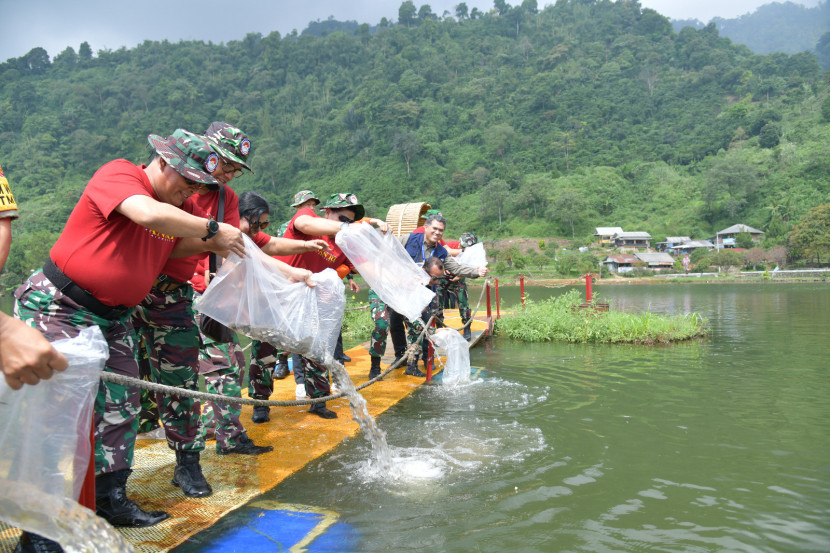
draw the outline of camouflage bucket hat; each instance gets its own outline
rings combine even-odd
[[[316,201],[316,205],[320,204],[320,201],[312,191],[308,190],[303,190],[294,195],[293,202],[290,207],[296,207],[302,204],[311,199]]]
[[[462,248],[464,248],[472,246],[479,242],[478,236],[474,233],[463,233],[460,237],[459,241]]]
[[[149,143],[158,154],[165,161],[184,178],[207,185],[209,189],[219,190],[219,182],[211,174],[220,163],[220,159],[203,138],[183,129],[178,129],[166,139],[154,134],[148,136]]]
[[[424,218],[428,218],[432,215],[437,215],[442,216],[442,213],[437,209],[430,209],[425,212],[423,216]]]
[[[217,121],[209,126],[205,133],[205,137],[209,143],[219,155],[228,160],[238,163],[248,170],[252,171],[250,167],[247,163],[247,159],[251,151],[251,141],[241,130],[226,123]]]
[[[363,218],[365,214],[365,209],[359,202],[357,198],[354,194],[346,193],[341,193],[339,194],[332,194],[322,206],[323,209],[330,208],[334,209],[343,208],[348,208],[354,210],[355,214],[355,220],[359,220]]]

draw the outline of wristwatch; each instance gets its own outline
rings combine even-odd
[[[206,223],[206,227],[207,233],[203,238],[202,236],[202,241],[206,241],[214,236],[218,233],[219,229],[219,224],[216,220],[212,219],[208,219]]]

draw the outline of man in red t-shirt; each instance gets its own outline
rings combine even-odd
[[[344,226],[364,218],[365,210],[354,194],[343,193],[330,196],[323,206],[325,216],[321,217],[308,208],[299,209],[288,225],[284,237],[299,240],[321,238],[329,244],[329,250],[310,252],[288,256],[277,257],[292,266],[304,268],[316,273],[328,268],[336,269],[344,264],[355,270],[350,261],[335,243],[334,237]],[[330,386],[326,373],[326,368],[303,357],[302,364],[306,394],[312,399],[327,396],[330,392]],[[326,408],[325,402],[313,403],[309,411],[326,419],[336,418],[338,414]],[[382,220],[370,218],[364,221],[378,226],[382,232],[388,231],[388,225]]]
[[[131,319],[133,308],[146,296],[170,255],[206,246],[214,251],[244,255],[244,243],[239,229],[195,215],[200,212],[189,198],[201,185],[215,185],[217,181],[210,175],[220,159],[200,137],[179,129],[166,139],[152,134],[148,138],[157,155],[147,166],[137,166],[125,160],[117,160],[104,165],[90,180],[53,248],[43,271],[34,273],[15,293],[15,314],[53,339],[77,336],[81,328],[94,324],[100,327],[109,345],[109,356],[105,371],[132,377],[139,376],[134,350],[136,338]],[[139,400],[137,389],[107,382],[101,384],[95,404],[95,426],[96,512],[114,525],[137,527],[153,525],[169,517],[164,511],[145,511],[126,497],[126,484],[133,458]],[[28,543],[35,541],[28,533],[22,540]]]

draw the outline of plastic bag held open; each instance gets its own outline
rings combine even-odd
[[[487,259],[483,244],[479,242],[467,248],[465,248],[463,252],[456,257],[457,262],[464,265],[476,268],[487,265]]]
[[[91,444],[89,439],[93,405],[99,384],[99,375],[109,355],[108,346],[99,328],[94,326],[82,330],[77,337],[53,342],[54,347],[68,358],[68,368],[35,385],[13,390],[0,377],[0,507],[0,520],[65,544],[79,541],[77,522],[82,519],[94,521],[95,515],[76,504],[90,459]]]
[[[273,264],[273,260],[259,249],[248,237],[243,235],[246,253],[243,259],[233,253],[225,260],[203,295],[193,304],[196,309],[235,330],[252,338],[267,342],[280,349],[299,354],[324,365],[331,365],[345,307],[345,287],[335,271],[329,268],[312,276],[318,286],[310,287],[303,283],[293,283]]]
[[[426,307],[432,300],[434,293],[425,286],[430,280],[428,275],[414,262],[393,233],[383,233],[368,224],[351,224],[337,234],[334,240],[369,285],[389,307],[411,320],[418,318]]]

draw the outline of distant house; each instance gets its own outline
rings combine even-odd
[[[753,241],[759,241],[763,239],[765,234],[764,232],[753,228],[743,224],[735,224],[717,233],[715,237],[715,246],[732,247],[736,246],[734,240],[739,233],[749,233]],[[730,238],[732,242],[727,242]]]
[[[597,237],[596,240],[600,245],[613,245],[613,239],[616,234],[624,232],[621,227],[596,227],[596,230],[593,236]]]
[[[601,264],[607,265],[610,272],[613,273],[624,273],[632,271],[634,267],[633,265],[637,259],[634,254],[614,254],[608,256]]]
[[[687,242],[691,242],[691,238],[687,236],[667,236],[664,242],[658,242],[656,245],[658,251],[666,251],[670,248],[678,246]]]
[[[690,254],[694,250],[700,248],[705,248],[709,250],[716,248],[709,240],[691,240],[675,246],[668,247],[666,251],[674,255]]]
[[[633,255],[639,260],[646,263],[649,269],[652,270],[671,269],[674,265],[675,260],[672,256],[664,252],[638,252]]]
[[[630,250],[642,248],[649,248],[652,237],[648,232],[619,232],[613,236],[614,244],[617,248]]]

